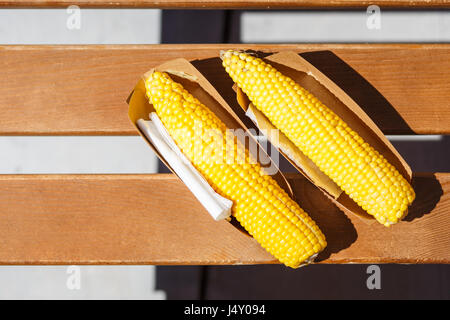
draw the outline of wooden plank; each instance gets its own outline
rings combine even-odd
[[[75,2],[68,0],[0,0],[0,6],[11,7],[67,7],[74,4],[84,7],[106,7],[155,8],[182,8],[187,9],[191,8],[202,9],[207,9],[211,8],[220,9],[280,9],[303,8],[359,8],[366,7],[374,3],[366,0],[265,0],[221,0],[217,1],[213,0],[167,0],[163,1],[147,0],[117,0],[113,2],[104,0],[80,0]],[[379,0],[375,3],[381,7],[392,8],[410,7],[417,8],[426,8],[449,7],[449,0]]]
[[[149,175],[0,175],[0,264],[238,264],[256,264],[276,262],[255,240],[226,221],[214,222],[187,189],[176,177],[170,174]],[[348,217],[337,209],[321,192],[298,174],[292,174],[288,176],[293,185],[297,199],[301,205],[317,222],[327,237],[329,245],[319,258],[320,263],[450,263],[450,174],[438,173],[417,175],[413,181],[418,196],[406,220],[390,228],[375,223],[370,225],[353,216]]]
[[[293,50],[300,52],[312,63],[333,79],[359,103],[386,134],[450,134],[450,109],[447,104],[450,99],[450,48],[450,44],[420,45],[394,44],[303,44],[299,45],[128,45],[86,46],[0,46],[0,135],[136,135],[135,131],[128,121],[125,100],[141,75],[150,68],[169,59],[184,57],[191,59],[202,59],[195,63],[231,105],[238,109],[231,86],[231,81],[224,71],[218,58],[219,50],[226,48],[251,49],[266,52]]]

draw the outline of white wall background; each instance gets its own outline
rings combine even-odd
[[[241,37],[243,42],[350,42],[393,41],[450,41],[450,11],[404,12],[386,12],[381,14],[381,29],[370,29],[366,27],[367,13],[363,11],[319,12],[315,11],[301,12],[269,12],[258,11],[244,13],[241,18]],[[156,158],[138,137],[0,137],[0,173],[150,173],[156,171]],[[160,42],[160,10],[148,10],[118,9],[113,10],[93,9],[82,9],[80,30],[66,28],[68,13],[62,9],[23,10],[0,9],[0,44],[150,44]],[[80,268],[81,284],[80,290],[71,290],[66,286],[70,275],[66,266],[50,267],[9,267],[0,267],[0,299],[70,299],[93,298],[118,299],[160,299],[165,297],[164,292],[155,291],[155,268],[151,266],[85,266]],[[130,159],[142,159],[137,162]]]
[[[81,23],[79,29],[67,29],[67,20],[74,13],[69,13],[64,9],[0,9],[0,44],[147,44],[160,43],[160,21],[161,11],[149,9],[136,10],[130,9],[81,9]]]
[[[337,12],[329,11],[277,12],[272,13],[264,11],[250,12],[244,13],[241,18],[241,38],[243,42],[380,42],[450,42],[450,10],[444,11],[381,11],[379,28],[367,28],[367,20],[373,14],[362,11],[341,11]],[[368,24],[375,26],[373,18]]]

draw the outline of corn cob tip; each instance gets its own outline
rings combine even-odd
[[[241,52],[239,51],[230,49],[228,50],[220,50],[219,57],[223,60],[227,58],[231,58],[232,55],[237,55]]]
[[[224,61],[233,57],[234,56],[238,57],[239,59],[244,60],[248,57],[250,57],[250,59],[257,58],[256,55],[256,53],[252,52],[247,52],[244,50],[236,50],[230,49],[228,50],[221,50],[219,54],[220,57],[222,61]]]
[[[219,55],[220,59],[223,60],[225,56],[225,54],[230,50],[220,50]]]

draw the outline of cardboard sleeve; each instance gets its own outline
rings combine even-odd
[[[274,54],[268,56],[262,59],[270,64],[283,74],[291,78],[314,95],[342,119],[346,122],[348,126],[356,132],[368,143],[387,159],[393,165],[394,165],[401,175],[411,182],[412,174],[410,167],[387,139],[382,132],[356,102],[331,80],[306,60],[295,52],[286,51]],[[355,214],[370,223],[376,220],[360,207],[344,192],[336,193],[334,187],[325,183],[317,183],[317,178],[307,174],[307,172],[280,149],[278,149],[295,168],[314,184],[342,210],[347,213]],[[236,92],[238,104],[246,111],[250,108],[256,109],[251,103],[249,99],[241,89],[235,85],[234,88]],[[316,166],[308,168],[311,170],[319,170]],[[297,152],[301,152],[297,147]],[[257,128],[261,130],[265,128]]]
[[[129,118],[135,128],[164,164],[174,173],[172,169],[161,155],[139,129],[137,123],[138,119],[149,120],[149,114],[156,111],[146,96],[145,79],[147,74],[157,71],[168,73],[174,81],[178,82],[196,98],[212,111],[229,129],[239,129],[243,131],[247,139],[252,140],[248,143],[254,143],[259,154],[253,154],[254,159],[260,161],[261,156],[264,157],[264,162],[267,166],[261,165],[263,169],[269,167],[276,173],[272,176],[283,189],[294,199],[294,195],[292,189],[284,175],[280,171],[276,165],[265,152],[261,146],[247,129],[242,122],[234,113],[231,108],[207,79],[186,59],[181,58],[169,61],[152,69],[142,76],[129,96],[127,102],[129,106],[128,113]]]

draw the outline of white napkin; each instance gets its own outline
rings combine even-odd
[[[142,132],[152,143],[157,150],[167,162],[170,166],[215,220],[221,220],[225,219],[231,215],[231,208],[234,203],[230,200],[225,198],[215,192],[205,179],[185,156],[173,140],[156,113],[150,113],[150,121],[146,121],[142,119],[137,120],[137,124]]]
[[[246,111],[245,115],[251,119],[253,123],[255,123],[258,127],[258,122],[252,108],[250,107],[248,107]]]

